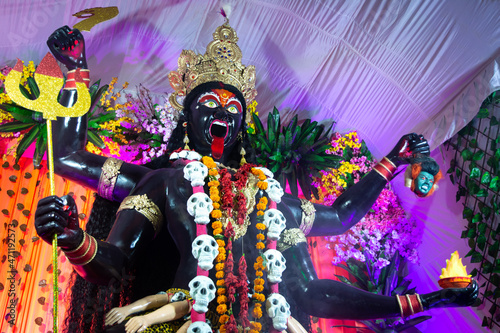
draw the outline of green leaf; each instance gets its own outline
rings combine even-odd
[[[488,190],[486,189],[480,189],[476,194],[477,197],[487,197],[488,195]]]
[[[43,135],[43,133],[46,133],[46,124],[43,124],[40,129],[42,134],[37,139],[35,150],[34,154],[33,163],[35,167],[39,167],[43,158],[44,155],[47,150],[47,144],[46,135]]]
[[[483,222],[481,223],[479,223],[477,229],[478,233],[482,235],[485,235],[487,228],[487,224]]]
[[[20,90],[24,97],[26,97],[28,99],[32,100],[34,99],[30,93],[24,86],[20,84],[19,87]]]
[[[498,176],[496,176],[492,178],[490,182],[489,187],[491,189],[495,192],[499,192],[498,191],[500,184],[500,177]]]
[[[479,235],[477,241],[477,245],[480,250],[483,251],[485,247],[486,241],[486,237],[483,235]]]
[[[28,85],[31,91],[31,96],[35,97],[33,98],[35,99],[39,97],[40,96],[40,92],[38,86],[33,77],[28,77],[27,80]]]
[[[477,167],[473,167],[471,170],[470,174],[470,178],[473,179],[475,179],[479,177],[480,175],[480,169]]]
[[[489,172],[488,171],[484,171],[486,172],[482,175],[481,180],[481,184],[488,184],[490,183],[492,178]]]
[[[468,161],[472,159],[473,154],[470,150],[466,149],[462,150],[461,154],[462,158],[464,161]]]
[[[488,254],[493,257],[496,258],[499,248],[500,245],[498,240],[496,240],[494,244],[490,246],[489,246],[488,250]]]
[[[41,126],[35,125],[34,127],[32,124],[32,127],[30,131],[21,139],[17,147],[16,152],[16,164],[29,146],[33,143],[40,133]]]
[[[476,151],[478,152],[475,152],[472,158],[474,161],[478,161],[482,159],[483,158],[485,154],[484,151],[480,150]]]
[[[496,118],[495,116],[492,116],[490,120],[490,127],[495,126],[499,124],[499,122]]]
[[[469,181],[467,184],[467,188],[469,191],[471,195],[475,195],[479,192],[479,188],[478,184],[474,181]]]
[[[473,215],[473,211],[469,207],[465,207],[463,210],[463,211],[462,215],[464,219],[467,219],[472,217]]]
[[[473,148],[477,148],[478,144],[477,146],[477,141],[476,139],[472,139],[471,141],[470,139],[469,146],[469,147]]]
[[[488,206],[486,205],[480,209],[482,214],[486,220],[490,217],[491,213],[491,208]]]
[[[484,108],[481,108],[478,113],[476,117],[480,119],[485,118],[489,116],[489,112],[488,109]]]
[[[93,131],[89,129],[87,132],[87,137],[89,142],[90,142],[101,149],[104,149],[106,146],[103,140]]]
[[[11,122],[0,125],[0,132],[18,132],[29,128],[35,125],[32,123],[25,123],[18,121],[13,121],[15,122]]]
[[[476,251],[472,254],[471,259],[471,263],[478,263],[482,261],[483,257],[479,252]]]

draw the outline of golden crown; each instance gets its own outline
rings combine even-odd
[[[182,106],[176,101],[176,96],[185,96],[197,86],[204,83],[216,81],[222,82],[233,86],[240,90],[244,97],[247,105],[251,103],[257,94],[255,87],[255,68],[253,65],[245,66],[241,63],[242,55],[241,50],[236,43],[238,38],[235,30],[229,26],[228,19],[224,24],[218,27],[213,34],[213,40],[208,45],[204,55],[197,54],[191,50],[183,50],[178,60],[178,69],[169,73],[169,80],[171,85],[175,91],[170,97],[170,101],[172,105],[182,111]]]

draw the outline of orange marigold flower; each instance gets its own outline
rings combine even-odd
[[[268,201],[267,197],[261,197],[259,201],[259,203],[263,203],[267,205]]]
[[[218,173],[217,169],[210,169],[209,171],[209,175],[212,176],[217,176],[218,174]]]
[[[209,190],[209,191],[211,195],[214,194],[219,194],[219,192],[218,188],[214,187],[210,187]]]
[[[256,205],[256,208],[259,210],[265,210],[266,208],[266,204],[265,204],[260,203]]]
[[[257,223],[256,226],[257,229],[260,230],[265,230],[266,228],[264,224],[262,223]]]
[[[226,259],[226,255],[225,253],[221,253],[223,254],[219,254],[216,258],[216,261],[219,262],[224,262]]]
[[[260,210],[258,211],[257,212],[257,216],[263,216],[264,214],[264,212]]]
[[[217,306],[217,313],[222,314],[226,313],[227,311],[227,306],[225,304],[221,304]]]
[[[219,279],[223,279],[224,277],[224,271],[220,270],[222,271],[217,271],[215,275],[216,278]]]
[[[210,199],[214,202],[216,202],[220,201],[220,197],[217,193],[217,195],[210,195]]]
[[[225,283],[224,279],[219,279],[221,280],[217,280],[216,283],[217,286],[224,286],[225,284]]]
[[[259,263],[263,263],[264,261],[263,257],[262,256],[258,256],[256,259],[256,262]]]
[[[268,183],[266,182],[260,181],[257,183],[257,187],[262,190],[266,190],[268,187]]]
[[[216,271],[220,271],[224,269],[225,264],[223,263],[217,263],[215,267],[216,267]]]
[[[217,298],[217,302],[218,304],[222,304],[227,302],[227,297],[224,295],[219,295]]]
[[[256,248],[259,250],[261,250],[265,248],[265,246],[263,242],[257,242],[256,244]]]
[[[227,331],[225,325],[221,325],[219,329],[219,332],[222,333],[227,333]]]
[[[213,210],[211,214],[212,217],[216,219],[220,218],[222,215],[221,211],[219,210]]]
[[[258,322],[252,321],[250,323],[252,329],[258,331],[260,331],[262,329],[262,325]]]
[[[256,278],[254,281],[254,284],[257,285],[264,285],[265,282],[264,279],[260,278]]]
[[[223,232],[222,228],[218,228],[214,230],[213,233],[215,235],[223,234],[221,233]]]
[[[217,220],[212,223],[212,227],[213,229],[222,228],[222,223],[218,220]]]
[[[220,208],[220,204],[216,202],[213,202],[213,208],[215,209],[219,209]]]
[[[224,324],[229,320],[229,316],[227,315],[222,315],[219,319],[219,323]]]
[[[211,180],[213,181],[209,181],[208,184],[209,187],[218,187],[220,184],[220,182],[216,180]]]
[[[217,289],[217,293],[218,295],[222,295],[226,294],[226,288],[219,288]]]
[[[203,164],[205,164],[209,169],[216,168],[216,165],[212,158],[208,156],[203,156],[201,160]]]
[[[222,239],[217,239],[216,241],[219,247],[224,247],[225,245],[225,241]]]
[[[261,285],[258,285],[254,286],[254,288],[255,292],[259,292],[259,293],[263,291],[264,289],[265,288]]]
[[[256,271],[255,275],[258,277],[262,277],[263,275],[263,271],[259,270],[257,271]]]
[[[256,238],[259,240],[263,241],[265,239],[265,235],[261,233],[257,234]]]

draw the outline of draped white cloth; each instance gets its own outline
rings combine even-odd
[[[16,58],[38,63],[48,50],[45,41],[54,29],[66,24],[72,26],[80,20],[70,15],[87,8],[118,6],[120,13],[113,19],[95,26],[90,32],[84,32],[92,81],[99,78],[108,83],[113,76],[118,76],[120,84],[127,80],[132,88],[140,82],[156,94],[171,92],[167,77],[169,71],[177,69],[177,58],[183,48],[203,53],[216,27],[224,23],[219,11],[222,4],[231,3],[230,25],[237,31],[245,65],[255,65],[257,70],[258,110],[263,120],[275,105],[280,110],[285,123],[298,113],[300,119],[310,118],[328,124],[335,120],[338,132],[357,129],[377,158],[389,151],[402,134],[413,132],[423,133],[435,149],[463,127],[477,112],[480,104],[491,92],[500,88],[500,2],[494,1],[445,0],[437,1],[320,1],[252,0],[242,1],[190,0],[124,1],[2,0],[0,8],[0,64],[14,65]],[[427,216],[427,228],[453,221],[461,231],[464,223],[459,215],[444,214],[431,222]],[[475,322],[469,331],[477,330],[481,322]],[[424,330],[431,333],[435,321]],[[447,259],[452,252],[442,254]],[[409,195],[404,190],[400,196]],[[436,196],[445,194],[441,190]]]

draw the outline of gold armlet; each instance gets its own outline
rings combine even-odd
[[[315,214],[316,210],[311,202],[305,199],[300,199],[301,203],[302,213],[301,223],[299,228],[303,231],[304,235],[307,236],[312,228],[315,218]]]
[[[292,229],[288,229],[283,231],[280,238],[277,243],[277,249],[282,252],[300,243],[307,242],[307,240],[302,230],[298,228],[294,228]]]
[[[153,201],[148,198],[146,194],[141,195],[128,196],[124,199],[119,208],[117,213],[123,210],[134,210],[145,216],[152,224],[154,229],[155,235],[159,232],[163,222],[163,216],[159,208]]]
[[[113,192],[116,182],[117,178],[120,173],[120,169],[123,163],[124,162],[120,160],[115,158],[108,158],[103,165],[101,174],[98,185],[98,194],[104,198],[112,201],[113,196]]]

